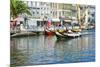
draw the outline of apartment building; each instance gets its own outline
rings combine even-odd
[[[66,17],[70,17],[72,14],[71,15],[71,10],[70,10],[72,6],[71,4],[55,3],[51,2],[44,2],[30,1],[24,1],[29,7],[32,14],[32,17],[36,19],[43,19],[45,17],[53,19],[53,18],[60,19],[58,18],[62,16]]]
[[[32,14],[32,18],[37,19],[43,18],[45,16],[49,16],[50,12],[50,8],[48,3],[43,2],[31,1],[24,1],[29,7]]]

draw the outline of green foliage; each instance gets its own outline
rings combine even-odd
[[[17,0],[10,0],[10,11],[11,17],[15,18],[19,15],[25,13],[29,15],[31,15],[31,14],[28,7],[23,1]]]

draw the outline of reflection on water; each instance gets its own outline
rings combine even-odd
[[[95,35],[93,34],[89,34],[91,35],[87,35],[77,38],[68,40],[64,39],[66,40],[58,40],[57,41],[56,36],[46,36],[42,35],[36,36],[32,36],[15,38],[11,38],[11,64],[14,65],[18,65],[16,66],[23,65],[30,65],[45,64],[61,63],[65,63],[86,62],[95,61]]]

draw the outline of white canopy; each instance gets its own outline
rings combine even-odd
[[[56,22],[60,22],[60,19],[52,19],[52,21]]]
[[[66,22],[72,22],[72,20],[63,20]]]

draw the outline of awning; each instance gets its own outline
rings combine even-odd
[[[63,20],[66,22],[72,22],[72,20]]]
[[[43,21],[43,19],[31,19],[29,20],[36,21]]]
[[[14,21],[24,21],[24,18],[22,17],[18,17],[13,20]]]
[[[52,19],[53,22],[60,22],[60,19]]]

